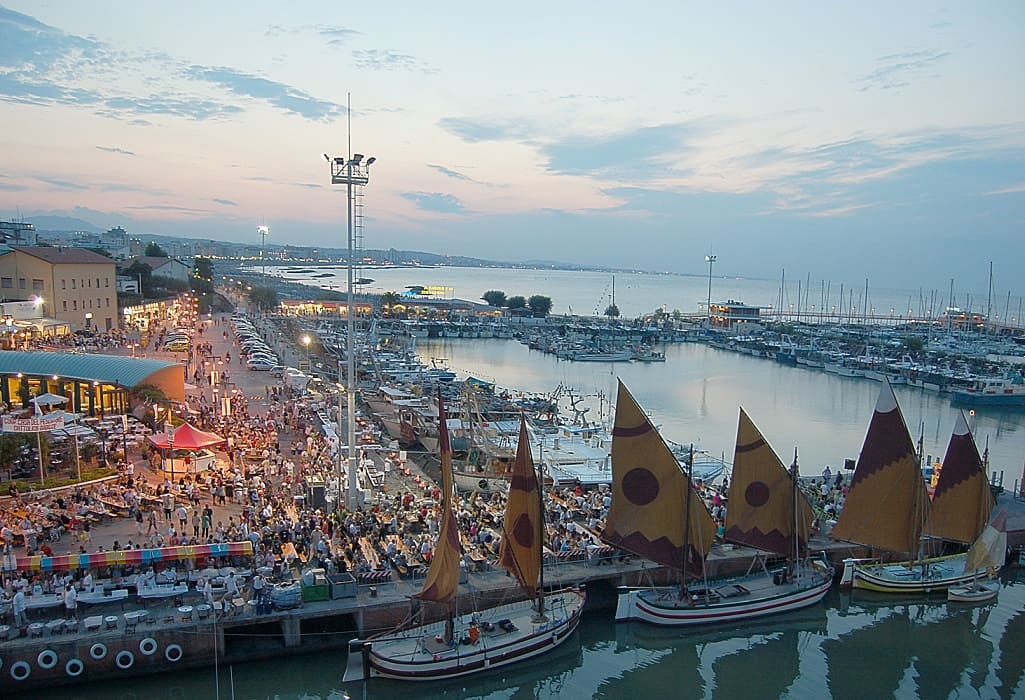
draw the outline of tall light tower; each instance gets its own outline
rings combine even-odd
[[[705,256],[705,259],[709,266],[708,286],[707,311],[707,322],[709,330],[711,329],[712,325],[711,295],[712,281],[712,268],[717,259],[717,256],[710,254]]]
[[[348,159],[341,157],[332,157],[325,153],[323,157],[329,163],[331,185],[347,185],[347,239],[348,249],[347,272],[348,291],[347,296],[347,371],[346,390],[347,404],[348,486],[347,505],[350,510],[355,510],[358,506],[357,483],[356,473],[357,467],[357,457],[355,447],[355,325],[354,282],[354,249],[353,186],[362,187],[369,183],[369,168],[377,159],[373,157],[366,158],[361,154],[352,154]],[[342,497],[339,493],[339,504]]]
[[[265,225],[258,226],[258,233],[261,237],[261,249],[260,253],[262,268],[262,273],[266,275],[266,270],[264,252],[266,238],[269,234],[269,227]]]

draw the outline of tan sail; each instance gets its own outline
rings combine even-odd
[[[928,515],[929,501],[918,457],[911,437],[891,386],[884,380],[853,477],[848,496],[832,534],[832,538],[897,552],[913,553],[918,551],[921,532]]]
[[[531,597],[536,597],[541,565],[541,553],[543,545],[539,486],[531,453],[525,420],[522,416],[516,458],[512,467],[509,493],[506,507],[499,559],[500,565],[516,577],[522,589]]]
[[[795,552],[794,484],[791,475],[745,411],[741,407],[724,536],[727,541],[786,556],[792,559],[797,558],[801,552]],[[813,519],[812,507],[802,493],[798,495],[797,536],[798,548],[805,548]]]
[[[959,411],[947,449],[932,500],[930,521],[927,527],[927,534],[940,538],[968,543],[974,542],[984,530],[992,512],[994,501],[983,462],[963,412]]]
[[[684,562],[684,547],[688,549],[688,568],[695,569],[710,550],[715,533],[715,524],[700,497],[693,493],[690,483],[673,454],[625,386],[620,380],[619,385],[612,448],[612,503],[607,517],[603,540],[612,545],[667,566],[682,569]]]
[[[985,568],[995,572],[1002,568],[1006,560],[1007,554],[1006,509],[1000,511],[990,524],[984,528],[982,533],[969,550],[966,560],[965,571],[970,572]]]
[[[461,551],[458,529],[451,506],[453,491],[452,462],[452,454],[443,402],[439,394],[439,423],[442,481],[442,519],[437,543],[422,590],[415,597],[425,600],[447,603],[454,599],[458,590],[460,569]]]

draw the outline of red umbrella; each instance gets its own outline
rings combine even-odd
[[[160,449],[174,449],[197,450],[223,442],[225,439],[215,434],[202,431],[187,423],[183,423],[173,430],[173,439],[169,440],[167,433],[155,433],[147,438],[153,445]]]

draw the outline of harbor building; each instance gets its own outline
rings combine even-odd
[[[86,249],[38,246],[0,246],[0,296],[9,301],[32,301],[39,306],[39,318],[52,318],[65,323],[72,331],[90,328],[109,330],[119,325],[115,262],[107,257]]]
[[[743,302],[730,299],[725,302],[713,302],[709,308],[710,327],[731,333],[742,334],[752,329],[751,324],[760,325],[762,318],[760,313],[762,307],[748,305]]]

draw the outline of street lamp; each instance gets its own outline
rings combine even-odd
[[[711,329],[712,321],[711,293],[712,281],[712,269],[713,265],[717,260],[717,256],[710,254],[705,256],[705,260],[709,265],[708,288],[707,310],[708,314],[708,328]]]
[[[266,238],[269,234],[269,227],[265,225],[262,225],[257,228],[258,233],[261,237],[261,252],[260,254],[262,266],[262,271],[265,276],[266,270],[264,254],[265,242]]]
[[[303,344],[305,351],[305,357],[308,371],[310,362],[309,347],[311,342],[311,338],[308,334],[304,334],[301,338],[301,343]]]
[[[354,290],[353,260],[354,256],[353,221],[353,186],[364,187],[369,183],[369,168],[376,160],[375,156],[364,160],[363,154],[352,154],[347,160],[342,157],[330,157],[326,152],[323,156],[329,165],[331,185],[347,185],[347,242],[348,246],[347,273],[348,290],[347,297],[347,396],[348,424],[347,439],[349,447],[348,461],[349,467],[348,505],[351,510],[355,510],[357,506],[357,491],[355,441],[355,361]]]

